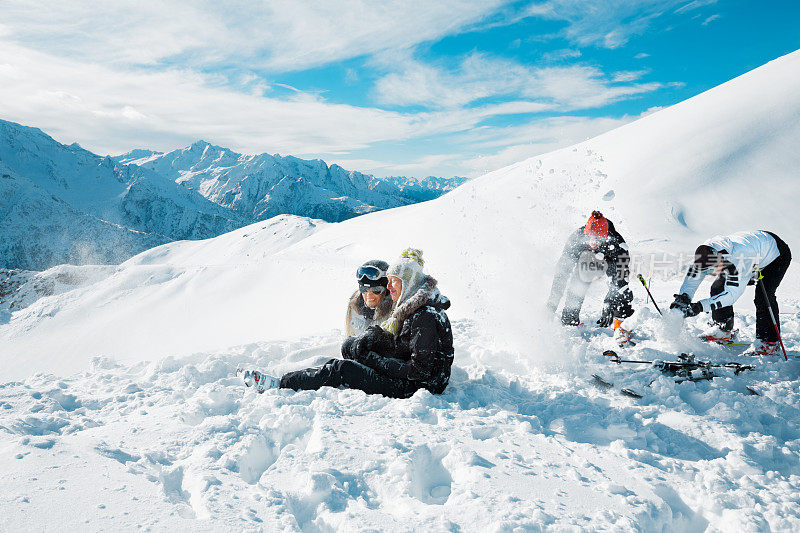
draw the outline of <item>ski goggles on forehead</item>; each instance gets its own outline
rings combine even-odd
[[[365,278],[372,281],[376,281],[386,277],[386,272],[376,267],[372,266],[361,266],[357,271],[357,279],[362,280]]]
[[[359,284],[359,293],[363,294],[369,291],[376,295],[380,295],[384,293],[387,289],[386,287],[378,285],[379,286],[373,286],[365,284]]]

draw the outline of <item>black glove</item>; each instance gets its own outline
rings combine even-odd
[[[603,309],[602,314],[599,320],[597,320],[597,325],[600,327],[607,327],[611,325],[613,321],[612,305],[608,304],[607,302]]]
[[[344,359],[356,360],[356,349],[355,344],[359,337],[347,337],[344,341],[341,347],[341,354]]]
[[[376,325],[367,329],[363,336],[366,344],[364,354],[371,351],[385,357],[392,357],[395,352],[395,344],[393,335],[383,329],[380,326]]]
[[[692,317],[697,315],[702,312],[703,312],[703,308],[701,302],[694,302],[696,303],[691,303],[688,309],[684,311],[685,317]]]
[[[691,305],[691,300],[689,296],[685,293],[675,294],[673,303],[670,305],[670,309],[677,309],[681,311]]]
[[[358,337],[349,337],[343,342],[341,350],[343,358],[352,360],[359,361],[371,351],[384,356],[392,356],[394,353],[394,340],[391,335],[378,326],[372,326],[365,331],[365,333]]]
[[[678,309],[686,317],[692,317],[702,312],[702,305],[698,302],[692,303],[690,298],[687,294],[684,293],[680,294],[676,294],[674,302],[670,305],[670,309]]]
[[[579,311],[572,309],[563,309],[562,314],[561,321],[564,326],[576,326],[580,325]]]

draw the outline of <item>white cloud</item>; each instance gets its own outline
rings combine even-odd
[[[0,57],[7,58],[0,69],[0,118],[40,127],[64,143],[76,142],[98,153],[119,153],[138,147],[165,150],[187,145],[200,138],[247,153],[274,152],[298,155],[347,154],[386,141],[401,141],[469,130],[488,117],[548,110],[552,106],[537,102],[518,100],[463,109],[459,108],[421,113],[402,113],[373,108],[328,103],[314,95],[297,91],[286,99],[271,98],[233,90],[215,83],[215,79],[188,70],[171,70],[155,72],[131,72],[51,56],[0,41]]]
[[[649,73],[649,70],[643,69],[644,70],[628,71],[620,71],[613,73],[612,80],[618,83],[623,83],[635,81],[639,79],[643,76]]]
[[[687,2],[682,6],[675,10],[676,13],[680,14],[696,10],[703,7],[716,4],[718,0],[692,0],[694,1]]]
[[[435,2],[424,0],[353,0],[346,2],[323,0],[271,0],[267,2],[233,1],[229,2],[164,0],[157,2],[90,0],[49,3],[30,0],[4,0],[0,20],[0,34],[5,39],[57,55],[113,65],[154,65],[177,61],[190,66],[235,65],[248,68],[266,68],[277,71],[294,71],[390,49],[404,49],[472,27],[496,12],[506,0],[439,0]]]
[[[606,74],[594,66],[578,65],[537,68],[479,53],[466,55],[455,68],[413,60],[416,45],[491,24],[504,25],[523,16],[515,3],[504,0],[381,1],[273,0],[262,3],[163,0],[159,2],[108,1],[62,2],[52,5],[30,0],[4,0],[0,17],[0,118],[38,126],[64,143],[76,141],[97,153],[117,153],[137,147],[165,150],[187,145],[200,137],[244,153],[269,152],[319,157],[330,154],[345,167],[387,174],[474,174],[485,168],[505,164],[510,156],[542,152],[618,122],[614,119],[563,118],[538,120],[518,129],[486,126],[487,117],[563,111],[595,107],[664,87],[659,83],[638,83],[638,71]],[[372,56],[371,66],[386,74],[377,82],[375,93],[383,104],[425,106],[428,111],[404,112],[326,102],[322,96],[265,78],[276,72],[299,70],[361,56]],[[369,149],[383,142],[403,143],[420,139],[431,144],[430,152],[467,150],[466,154],[416,153],[391,162],[378,162]],[[545,16],[563,18],[560,6],[573,3],[560,0],[541,4]],[[580,57],[578,49],[564,49],[547,56],[550,61]],[[616,27],[601,38],[606,44],[622,38],[627,34]],[[356,71],[347,71],[345,82],[369,79]]]
[[[394,56],[392,63],[398,71],[387,74],[376,83],[375,89],[378,100],[384,104],[399,105],[423,105],[442,108],[453,108],[467,105],[484,98],[497,97],[514,97],[527,99],[542,106],[540,110],[557,108],[562,109],[580,109],[600,106],[628,97],[663,88],[661,82],[630,84],[646,71],[625,72],[619,73],[616,79],[609,79],[596,67],[580,65],[535,68],[505,59],[473,52],[463,60],[457,69],[449,70],[417,61],[407,57],[400,60]]]
[[[214,80],[190,71],[130,72],[51,56],[0,42],[0,57],[6,58],[6,66],[0,70],[0,117],[41,127],[65,142],[77,140],[84,146],[100,153],[115,153],[137,147],[165,149],[186,145],[201,137],[235,149],[249,152],[316,153],[340,150],[352,150],[383,140],[409,137],[422,127],[435,127],[413,116],[376,109],[326,103],[313,95],[299,93],[287,100],[255,96],[215,85]]]
[[[621,118],[557,117],[534,121],[528,124],[506,128],[483,129],[479,135],[472,136],[472,147],[483,152],[488,148],[494,149],[467,159],[462,162],[465,175],[473,176],[493,171],[529,158],[583,141],[630,122],[637,117],[626,117]]]
[[[634,59],[643,59],[651,56],[650,55],[650,54],[641,52],[643,53],[637,53],[634,57]]]
[[[721,18],[721,14],[715,14],[706,18],[702,24],[704,27],[712,22]]]
[[[542,59],[545,61],[551,61],[555,62],[570,59],[574,59],[582,56],[581,51],[576,49],[570,49],[560,49],[546,52],[542,54]]]
[[[409,162],[398,162],[350,159],[337,159],[336,162],[345,168],[355,168],[364,169],[379,176],[402,175],[454,175],[474,177],[520,161],[583,141],[639,118],[626,116],[619,118],[601,117],[559,116],[542,119],[537,119],[518,126],[500,127],[481,126],[451,137],[453,146],[459,146],[459,153],[434,154],[418,157]],[[640,116],[656,110],[652,109]]]
[[[448,163],[459,161],[463,158],[463,154],[432,154],[421,157],[414,161],[400,164],[389,165],[383,169],[383,174],[427,176],[435,174],[434,169],[442,168]]]
[[[653,20],[667,13],[673,12],[680,14],[698,9],[716,2],[716,0],[696,0],[688,3],[684,0],[549,0],[542,2],[536,2],[528,8],[527,15],[548,19],[567,21],[567,26],[560,34],[579,46],[597,46],[612,49],[623,46],[634,36],[643,34],[650,26]]]

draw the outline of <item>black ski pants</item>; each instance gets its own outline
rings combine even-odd
[[[761,270],[763,278],[756,282],[754,302],[756,309],[756,338],[768,342],[778,342],[778,336],[773,326],[769,311],[770,306],[780,329],[780,322],[779,307],[775,293],[777,288],[780,284],[791,262],[791,252],[787,244],[775,234],[768,232],[776,241],[779,252],[779,256],[772,262]],[[728,306],[712,311],[712,319],[724,329],[732,331],[734,324],[734,313],[733,306]],[[724,273],[713,282],[710,293],[712,297],[723,292],[726,278]],[[766,289],[767,297],[765,298],[764,289]]]
[[[280,387],[296,390],[317,390],[323,386],[348,388],[361,390],[369,394],[380,394],[388,397],[399,398],[407,398],[413,395],[419,387],[408,381],[383,375],[371,368],[355,361],[343,359],[331,359],[322,366],[315,368],[310,368],[285,374],[280,381]]]

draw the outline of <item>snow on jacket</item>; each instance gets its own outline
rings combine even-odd
[[[705,312],[732,305],[745,291],[746,287],[756,276],[755,268],[763,269],[772,262],[780,255],[775,238],[766,231],[756,231],[752,232],[741,232],[726,236],[716,236],[702,243],[722,255],[725,262],[725,284],[722,292],[712,297],[700,300]],[[689,269],[679,292],[687,294],[690,299],[694,296],[703,279],[707,274],[701,269],[699,264],[695,263]]]
[[[358,361],[387,376],[410,381],[436,394],[443,393],[449,381],[454,352],[452,330],[446,311],[450,306],[450,301],[439,292],[436,279],[426,276],[419,289],[395,310],[394,316],[403,323],[394,339],[394,349],[391,357],[371,351]]]
[[[348,304],[346,315],[346,337],[362,335],[370,327],[374,325],[378,325],[385,320],[391,315],[394,304],[389,295],[388,291],[386,291],[378,306],[374,309],[368,307],[365,303],[359,291],[356,291],[351,297]]]
[[[587,266],[592,267],[596,264],[601,264],[605,274],[609,279],[610,285],[605,301],[614,301],[619,299],[619,294],[623,292],[628,286],[630,259],[629,248],[622,236],[616,230],[612,222],[608,221],[609,226],[607,239],[596,249],[592,250],[589,246],[589,237],[584,234],[585,225],[575,231],[568,240],[557,264],[548,304],[551,308],[556,308],[562,297],[568,281],[573,272],[586,257],[591,257],[598,262]]]

